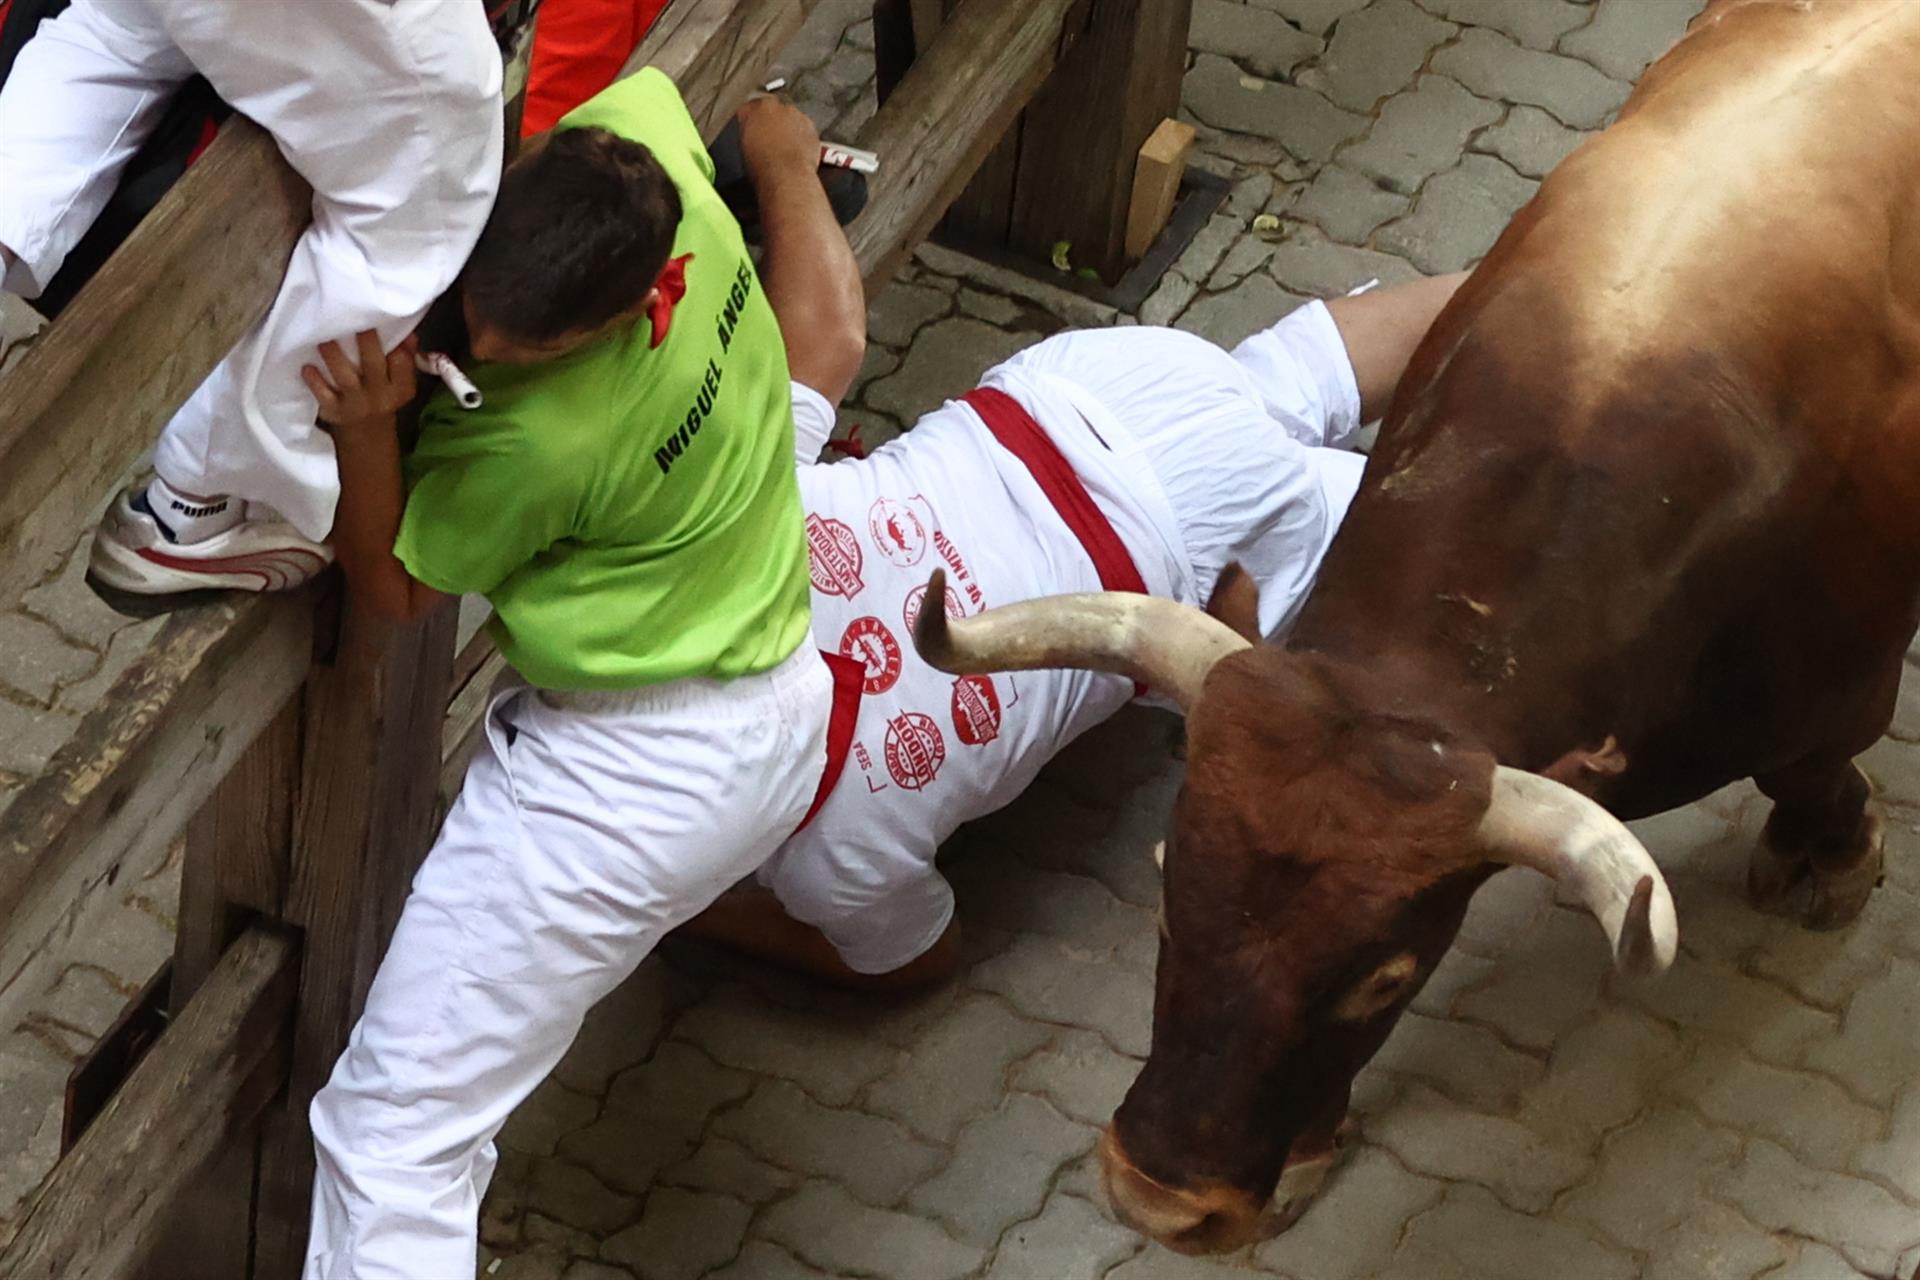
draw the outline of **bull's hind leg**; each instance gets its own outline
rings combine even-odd
[[[1865,775],[1849,759],[1813,758],[1755,780],[1761,791],[1776,803],[1749,866],[1749,894],[1758,906],[1775,910],[1796,909],[1804,925],[1814,929],[1837,929],[1854,921],[1881,878],[1884,828]],[[1805,884],[1806,898],[1796,895]]]

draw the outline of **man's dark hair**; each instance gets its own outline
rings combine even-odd
[[[574,331],[594,329],[638,304],[666,266],[682,213],[680,197],[669,175],[646,147],[600,128],[585,127],[556,131],[537,152],[507,168],[496,203],[463,275],[464,292],[478,318],[514,338],[544,343]]]

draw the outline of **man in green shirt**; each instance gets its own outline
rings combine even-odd
[[[824,768],[834,678],[810,639],[808,547],[795,476],[790,378],[837,400],[857,372],[859,345],[839,329],[865,312],[850,251],[818,180],[819,137],[797,110],[767,101],[742,110],[742,148],[761,211],[768,272],[757,276],[692,120],[666,77],[646,70],[585,104],[506,172],[495,212],[460,283],[482,408],[468,413],[437,397],[403,473],[392,414],[412,397],[412,343],[384,355],[373,335],[361,335],[357,363],[331,343],[305,375],[336,438],[343,483],[335,550],[361,606],[398,619],[416,616],[452,593],[485,593],[500,647],[532,687],[505,695],[488,710],[484,748],[417,879],[349,1046],[310,1113],[318,1155],[307,1280],[412,1280],[474,1274],[478,1204],[493,1168],[492,1136],[564,1053],[588,1008],[625,978],[661,938],[756,868],[806,817]]]

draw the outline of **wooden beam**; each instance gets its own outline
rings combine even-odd
[[[1044,82],[1053,65],[1065,17],[1075,0],[966,0],[942,25],[856,142],[881,156],[881,170],[872,178],[867,209],[848,231],[871,294],[894,272],[915,244],[924,238]]]
[[[0,1024],[11,1025],[50,978],[45,943],[92,887],[114,876],[119,867],[155,858],[180,832],[256,736],[297,691],[311,659],[315,596],[312,589],[274,600],[247,598],[183,611],[170,618],[149,650],[116,682],[38,777],[19,794],[0,828]]]
[[[12,1280],[109,1280],[126,1275],[138,1264],[143,1247],[164,1224],[167,1209],[232,1136],[252,1121],[276,1090],[285,1061],[298,948],[287,934],[264,927],[250,929],[227,951],[197,995],[53,1173],[0,1261],[0,1274]]]
[[[675,81],[704,137],[713,138],[740,105],[766,82],[773,61],[821,0],[677,0],[667,8],[621,72],[623,77],[645,66],[654,66]]]
[[[1143,257],[1164,228],[1174,207],[1196,134],[1195,127],[1169,117],[1159,125],[1141,148],[1137,160],[1130,207],[1126,227],[1126,257],[1131,262]]]
[[[126,473],[183,401],[272,301],[296,238],[309,220],[309,188],[285,163],[265,131],[236,115],[207,150],[0,384],[0,594],[0,608],[9,607],[71,548],[77,533],[95,521],[115,483]]]

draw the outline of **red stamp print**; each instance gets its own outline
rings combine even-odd
[[[863,615],[848,625],[839,643],[839,651],[843,656],[862,663],[864,668],[863,692],[869,696],[883,693],[897,682],[902,668],[902,650],[896,638],[877,617]]]
[[[908,633],[912,632],[919,616],[927,589],[926,584],[922,584],[909,591],[904,603],[903,616]],[[945,592],[945,612],[948,619],[958,619],[966,616],[965,608],[953,587],[949,586]]]
[[[935,546],[942,558],[947,564],[956,589],[963,593],[965,599],[976,612],[986,607],[984,595],[974,575],[957,547],[943,530],[936,529],[933,536]]]
[[[888,561],[901,568],[908,568],[918,564],[924,556],[928,542],[926,526],[910,506],[895,499],[882,497],[870,507],[869,520],[870,532],[876,546]]]
[[[809,513],[806,524],[811,584],[815,590],[824,594],[851,598],[863,588],[862,572],[863,556],[853,530],[841,521]]]
[[[939,728],[931,718],[923,714],[908,712],[889,720],[884,746],[884,752],[889,773],[898,785],[907,790],[922,790],[933,782],[946,757],[944,738]]]
[[[958,678],[953,685],[951,705],[954,725],[958,737],[966,744],[978,746],[992,742],[999,736],[1002,712],[996,687],[990,677],[971,675]]]

